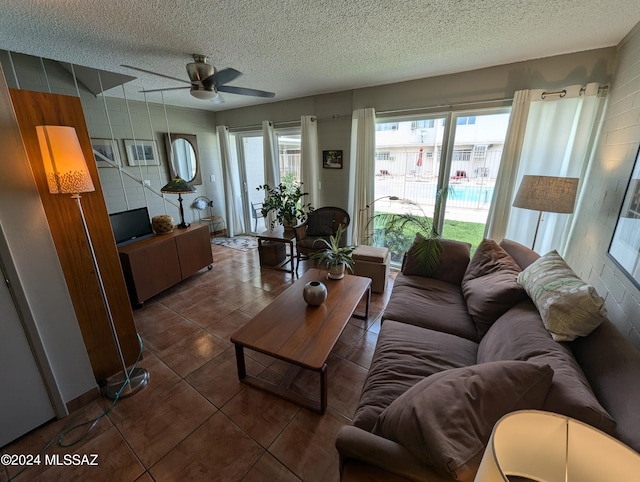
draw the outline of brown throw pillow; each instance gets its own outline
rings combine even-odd
[[[417,233],[413,243],[406,254],[403,263],[402,273],[406,275],[414,275],[437,279],[443,281],[458,285],[460,285],[470,259],[470,243],[443,239],[430,239],[426,240],[420,233]],[[435,266],[430,267],[418,253],[418,245],[426,241],[428,245],[428,249],[435,249],[438,254]]]
[[[377,434],[400,443],[413,455],[439,472],[456,480],[473,481],[494,425],[503,416],[513,411],[525,409],[540,409],[550,387],[553,373],[549,366],[520,361],[493,362],[448,370],[429,376],[405,392],[382,412],[373,431]]]
[[[527,297],[525,290],[517,283],[517,277],[521,270],[519,266],[511,256],[493,240],[484,239],[480,244],[467,268],[461,287],[467,303],[468,311],[474,321],[480,338],[484,336],[495,321],[513,306]]]

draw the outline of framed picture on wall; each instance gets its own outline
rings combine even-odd
[[[159,165],[160,163],[156,140],[133,140],[125,139],[124,142],[125,149],[127,156],[127,161],[129,166],[140,166]]]
[[[323,168],[330,169],[342,169],[343,165],[343,150],[324,150],[322,152]]]
[[[638,151],[630,179],[627,186],[609,249],[608,254],[636,286],[640,288],[640,170],[640,150]]]
[[[92,138],[91,141],[95,160],[98,168],[108,168],[120,166],[120,154],[116,140],[110,139]]]

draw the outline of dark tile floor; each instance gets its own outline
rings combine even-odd
[[[62,480],[126,482],[133,481],[335,481],[339,479],[337,453],[334,446],[336,433],[353,415],[377,339],[381,314],[388,296],[373,294],[369,321],[351,319],[328,360],[328,411],[322,416],[240,383],[237,378],[234,349],[229,340],[233,333],[293,282],[291,274],[259,267],[257,250],[244,252],[213,245],[214,266],[211,271],[203,270],[184,282],[151,300],[133,313],[144,344],[144,359],[140,362],[151,374],[149,385],[136,395],[120,401],[83,441],[64,449],[54,442],[47,450],[48,454],[81,454],[98,454],[98,466],[32,466],[16,477],[18,481],[55,481]],[[88,421],[110,408],[110,401],[97,400],[63,420],[51,421],[2,449],[3,453],[36,454],[66,425]],[[247,371],[251,374],[275,381],[284,376],[288,364],[248,350]],[[317,393],[319,383],[313,374],[303,373],[294,381],[294,388],[302,393]],[[0,482],[16,476],[18,468],[0,468]],[[79,429],[71,433],[66,441],[70,442],[83,432]]]

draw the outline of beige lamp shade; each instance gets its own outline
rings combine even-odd
[[[538,211],[558,213],[573,213],[579,178],[575,178],[544,176],[524,175],[512,206],[526,209]]]
[[[516,476],[536,482],[604,482],[634,480],[640,473],[640,455],[619,441],[588,425],[573,419],[553,413],[531,410],[525,410],[511,413],[500,419],[494,428],[474,482],[508,482],[507,476]]]
[[[55,194],[75,194],[85,192],[91,192],[95,190],[77,135],[75,128],[66,126],[46,126],[36,126],[36,129],[50,193]]]

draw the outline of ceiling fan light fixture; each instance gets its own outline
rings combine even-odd
[[[198,99],[203,100],[211,100],[215,99],[219,96],[218,92],[212,89],[213,90],[199,89],[192,89],[190,92],[192,96]]]

